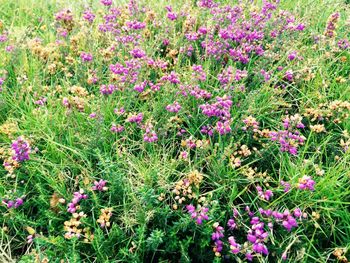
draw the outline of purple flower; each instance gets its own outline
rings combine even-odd
[[[258,196],[263,199],[268,201],[273,196],[273,192],[270,190],[266,190],[264,193],[261,187],[259,186],[256,187],[256,188],[258,192]]]
[[[182,107],[181,106],[178,102],[176,102],[176,101],[172,104],[167,105],[165,109],[170,112],[176,113],[180,111]]]
[[[89,22],[90,23],[92,23],[94,21],[95,17],[95,15],[90,11],[92,10],[85,10],[83,16],[83,18]]]
[[[82,51],[80,56],[83,62],[90,62],[94,59],[93,58],[92,54],[84,52],[83,53]]]
[[[238,254],[240,251],[241,245],[237,243],[236,242],[233,236],[230,236],[228,239],[228,241],[230,245],[230,249],[231,253],[236,254]]]
[[[346,39],[342,39],[338,41],[337,44],[340,49],[345,50],[349,48],[350,46],[350,42]]]
[[[87,199],[88,197],[85,193],[84,195],[84,191],[85,190],[81,189],[77,192],[74,192],[73,197],[70,203],[68,203],[67,208],[68,206],[67,210],[68,212],[73,214],[74,213],[77,211],[79,203],[82,199]]]
[[[197,210],[196,209],[192,204],[188,205],[187,204],[186,208],[188,212],[191,216],[191,218],[195,219],[197,224],[201,225],[205,219],[205,221],[209,220],[209,218],[207,214],[209,210],[208,208],[204,207],[202,207]]]
[[[146,128],[146,131],[143,136],[144,141],[149,143],[156,142],[158,139],[158,137],[155,131],[151,130],[150,128]]]
[[[100,0],[101,4],[105,5],[106,6],[111,6],[112,4],[112,0]]]
[[[304,175],[302,178],[299,178],[298,183],[298,188],[301,190],[307,190],[314,191],[315,189],[314,190],[315,181],[309,176]]]
[[[110,85],[102,85],[100,86],[100,90],[101,94],[105,95],[109,95],[113,93],[116,89],[116,86],[112,84],[108,84]]]
[[[130,115],[127,119],[126,121],[131,123],[135,123],[140,124],[142,122],[143,118],[143,113],[137,113],[139,114]]]
[[[12,141],[12,145],[11,146],[13,152],[12,159],[18,162],[22,162],[31,159],[29,158],[29,154],[31,151],[30,146],[28,141],[27,141],[22,137],[18,137],[17,140]]]
[[[108,190],[108,186],[107,188],[106,185],[107,181],[100,179],[102,180],[96,181],[94,181],[94,185],[92,186],[92,190],[95,191],[106,191]]]
[[[120,133],[124,131],[124,126],[117,124],[119,125],[112,124],[111,128],[110,129],[111,132],[116,133]]]

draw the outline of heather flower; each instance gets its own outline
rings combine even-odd
[[[124,107],[119,108],[121,109],[116,108],[114,109],[114,113],[120,116],[124,114],[125,112],[125,111]]]
[[[241,245],[237,243],[236,242],[233,236],[230,236],[228,239],[228,241],[230,245],[230,249],[231,253],[236,254],[238,254],[240,251]]]
[[[340,17],[340,13],[336,12],[336,13],[331,14],[329,18],[328,19],[326,27],[324,34],[326,37],[330,38],[334,38],[336,34],[335,29],[336,31],[337,24]]]
[[[101,209],[101,213],[99,217],[99,219],[97,219],[97,223],[99,223],[101,228],[106,228],[110,227],[111,223],[110,224],[110,219],[112,215],[113,208],[103,208],[105,209]]]
[[[268,201],[273,196],[273,192],[271,190],[267,190],[264,192],[260,186],[257,186],[256,188],[258,192],[258,196],[263,199]]]
[[[145,28],[146,24],[144,22],[134,21],[129,21],[127,22],[126,23],[127,27],[131,29],[139,30]]]
[[[268,237],[268,233],[264,231],[264,223],[260,221],[258,217],[253,217],[250,223],[252,225],[249,231],[248,230],[247,240],[252,244],[252,248],[254,252],[267,255],[268,254],[268,250],[265,244],[264,244],[266,241]]]
[[[307,176],[305,175],[301,178],[299,178],[298,183],[297,185],[300,190],[308,190],[313,191],[315,190],[314,188],[315,182],[316,181],[312,180],[311,176]]]
[[[12,141],[12,143],[11,147],[13,152],[12,159],[18,162],[22,162],[30,159],[29,155],[31,151],[31,150],[29,142],[22,137],[18,137],[17,140]]]
[[[9,53],[13,51],[15,48],[13,45],[9,45],[5,47],[5,51]]]
[[[180,111],[181,109],[181,105],[177,102],[176,101],[172,104],[170,104],[166,106],[166,109],[167,111],[176,113]]]
[[[137,113],[139,114],[129,115],[126,121],[131,123],[135,123],[140,124],[142,122],[143,118],[143,113]]]
[[[120,133],[124,131],[124,126],[117,124],[119,125],[113,124],[112,125],[110,129],[111,132],[116,133]]]
[[[285,130],[282,131],[274,132],[270,132],[270,134],[269,135],[272,141],[278,141],[280,145],[280,150],[283,152],[288,152],[293,155],[297,155],[297,147],[305,142],[305,137],[300,135],[297,131],[293,133]]]
[[[236,228],[237,226],[234,219],[232,218],[230,218],[227,223],[227,225],[231,230]]]
[[[223,122],[222,121],[218,121],[215,128],[221,136],[222,135],[227,134],[231,132],[231,122],[232,121],[228,120]]]
[[[193,205],[189,204],[191,205],[187,205],[186,208],[188,212],[191,216],[191,218],[196,219],[196,223],[199,225],[200,225],[205,221],[209,220],[209,218],[207,214],[209,210],[209,209],[205,207],[200,207],[197,211],[196,209]]]
[[[131,49],[130,54],[135,58],[142,58],[146,56],[146,54],[142,49],[136,48],[132,50]]]
[[[94,21],[95,17],[95,15],[90,11],[92,10],[85,10],[83,16],[83,18],[89,22],[90,23],[92,23]]]
[[[172,12],[168,12],[167,14],[167,18],[172,21],[176,20],[178,16],[176,13]]]
[[[153,128],[149,126],[147,128],[146,126],[145,132],[143,136],[144,141],[150,143],[154,142],[158,140],[158,137],[155,131],[151,129]]]
[[[192,68],[193,71],[192,76],[201,81],[205,81],[206,79],[206,74],[203,70],[203,69],[202,65],[193,65]]]
[[[106,191],[108,190],[108,186],[107,188],[106,185],[107,181],[100,179],[102,180],[96,181],[94,181],[94,185],[92,186],[92,190],[95,191]]]
[[[180,82],[180,81],[177,74],[175,73],[177,72],[172,71],[170,74],[166,75],[161,78],[162,82],[164,80],[168,81],[173,84],[179,84]]]
[[[90,62],[94,59],[93,58],[92,54],[85,52],[81,52],[81,55],[80,56],[83,62]]]
[[[16,208],[15,209],[22,205],[23,205],[24,201],[24,197],[20,197],[13,200],[4,199],[2,200],[2,204],[4,204],[8,209],[12,208]]]
[[[100,86],[100,90],[101,94],[105,95],[109,95],[113,93],[116,89],[116,86],[112,84],[108,84],[110,85],[102,85]]]
[[[217,222],[213,224],[214,230],[214,231],[211,238],[214,242],[215,246],[214,244],[213,252],[214,251],[216,256],[220,256],[221,255],[220,252],[222,251],[223,247],[223,242],[219,239],[222,239],[224,236],[224,228],[219,225]]]
[[[264,81],[267,82],[271,79],[271,74],[263,69],[261,69],[260,74],[264,77]]]
[[[248,116],[247,118],[243,120],[243,121],[245,125],[246,126],[242,127],[242,130],[246,131],[251,127],[252,127],[254,132],[258,132],[259,128],[259,122],[256,120],[257,119],[251,116]]]
[[[145,81],[141,83],[134,86],[134,90],[140,93],[142,93],[145,89],[147,85],[147,81]]]
[[[294,74],[292,70],[287,70],[285,73],[284,78],[289,81],[292,82],[294,79]]]
[[[68,206],[67,211],[72,214],[76,212],[79,206],[79,202],[83,199],[87,199],[88,198],[87,194],[84,194],[84,190],[82,189],[81,188],[78,192],[74,192],[73,197],[73,198],[69,204],[68,202]]]
[[[294,51],[290,53],[289,53],[287,57],[288,59],[288,60],[292,61],[296,59],[297,57],[297,53],[298,52]]]
[[[102,4],[106,6],[111,6],[113,1],[111,0],[100,0],[101,4]]]
[[[98,115],[94,112],[92,113],[88,116],[92,119],[96,118],[97,116]]]
[[[1,34],[0,37],[0,43],[6,42],[8,39],[7,34]]]
[[[345,50],[349,48],[350,46],[350,42],[346,39],[342,39],[338,41],[337,44],[340,49]]]
[[[284,188],[284,192],[288,192],[289,191],[291,187],[290,183],[283,181],[280,182],[280,183]]]

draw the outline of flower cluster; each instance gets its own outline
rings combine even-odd
[[[309,176],[304,175],[302,178],[299,178],[298,183],[298,188],[301,190],[307,190],[314,191],[315,181]]]
[[[97,219],[97,223],[99,223],[101,228],[106,228],[110,227],[110,219],[112,215],[113,208],[103,208],[105,209],[101,209],[101,213],[98,220]]]
[[[29,155],[31,151],[30,145],[28,141],[22,137],[18,137],[17,140],[12,141],[11,147],[13,152],[13,157],[12,155],[13,160],[14,160],[18,162],[22,162],[30,159]]]
[[[106,185],[107,181],[100,179],[102,180],[96,181],[94,181],[94,184],[91,189],[94,191],[107,191],[108,189],[108,187]]]
[[[205,207],[198,207],[196,210],[195,206],[194,206],[190,204],[186,206],[186,209],[191,216],[191,218],[195,219],[195,220],[198,225],[200,225],[205,221],[209,220],[209,218],[207,214],[209,210],[209,208]]]
[[[85,190],[81,189],[77,192],[74,192],[72,201],[69,203],[68,204],[68,208],[67,210],[68,212],[73,214],[74,213],[78,210],[80,209],[79,202],[83,199],[87,199],[88,197],[88,195],[84,193],[84,191]]]

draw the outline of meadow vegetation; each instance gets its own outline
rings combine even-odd
[[[0,0],[0,248],[0,262],[348,262],[350,255],[350,4],[343,0],[243,0],[239,1],[191,0],[164,1],[152,0],[94,0],[88,1]]]

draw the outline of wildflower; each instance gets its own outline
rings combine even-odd
[[[318,124],[314,125],[310,125],[310,129],[314,132],[317,133],[326,132],[324,125],[325,124]]]
[[[102,85],[100,86],[100,90],[101,94],[105,95],[109,95],[113,93],[116,89],[116,86],[112,84],[108,84],[110,85]]]
[[[77,210],[79,206],[78,207],[79,202],[83,199],[87,199],[88,198],[87,194],[84,194],[84,190],[82,189],[81,188],[78,192],[74,192],[73,197],[73,198],[69,204],[68,202],[68,207],[67,211],[70,213],[74,214]]]
[[[256,188],[258,192],[258,196],[263,199],[268,201],[273,196],[273,192],[270,190],[266,190],[264,193],[261,187],[259,186],[256,187]]]
[[[296,59],[297,57],[297,52],[296,51],[292,51],[292,52],[288,54],[287,59],[288,57],[288,60],[292,61]]]
[[[96,181],[94,181],[94,184],[91,189],[94,191],[106,191],[108,190],[108,186],[107,188],[106,185],[107,181],[100,179],[102,180]]]
[[[132,123],[142,124],[141,123],[143,119],[143,113],[139,113],[137,114],[129,115],[126,121]]]
[[[247,240],[252,244],[252,248],[254,252],[267,255],[269,253],[264,241],[265,243],[268,236],[268,233],[264,231],[264,223],[260,222],[259,218],[255,217],[253,217],[250,223],[252,225],[249,231],[248,230]]]
[[[101,4],[105,5],[106,6],[111,6],[113,2],[112,0],[100,0]]]
[[[284,192],[288,192],[289,191],[291,187],[290,183],[286,182],[282,180],[280,183],[284,188]]]
[[[166,106],[166,109],[167,111],[176,113],[180,111],[181,109],[181,105],[177,102],[176,101],[172,104],[170,104]]]
[[[97,219],[97,223],[99,223],[101,228],[106,228],[110,227],[110,219],[112,215],[113,208],[103,208],[105,209],[101,209],[101,213],[98,220]]]
[[[228,239],[228,241],[230,245],[230,249],[231,253],[236,254],[238,254],[240,251],[241,245],[237,243],[236,242],[233,236],[230,236]]]
[[[234,219],[232,218],[230,218],[227,223],[227,225],[231,230],[236,228],[237,226]]]
[[[124,131],[124,126],[117,124],[119,125],[113,124],[112,125],[110,129],[111,132],[116,133],[120,133]]]
[[[2,201],[2,205],[3,203],[8,209],[12,208],[16,208],[15,209],[21,206],[22,204],[23,206],[24,201],[24,197],[19,197],[14,200],[3,199]]]
[[[314,190],[315,181],[309,176],[304,175],[302,178],[299,178],[298,183],[297,185],[300,190],[307,190],[314,191],[315,189]]]
[[[92,10],[85,10],[83,16],[83,18],[89,22],[90,23],[92,23],[94,21],[95,17],[95,15],[90,11]]]
[[[209,210],[209,209],[205,207],[200,207],[197,211],[196,208],[192,205],[187,205],[186,208],[188,212],[191,216],[191,218],[196,219],[196,223],[199,225],[200,225],[205,221],[209,220],[209,218],[207,214]]]
[[[346,39],[342,39],[338,41],[337,44],[340,49],[345,50],[349,48],[350,46],[350,42]]]
[[[223,243],[220,239],[224,237],[224,228],[220,226],[218,222],[217,222],[213,224],[214,230],[214,231],[211,238],[214,242],[215,246],[214,244],[213,252],[214,251],[216,256],[220,256],[221,255],[220,251],[221,252],[223,248]]]
[[[338,21],[340,17],[340,13],[336,12],[332,14],[331,14],[328,19],[326,27],[324,34],[326,37],[330,38],[334,38],[336,34],[336,32],[335,32],[338,22]]]
[[[242,130],[247,131],[249,127],[252,127],[253,131],[256,132],[259,130],[259,122],[257,122],[256,118],[252,117],[253,116],[248,116],[247,118],[243,120],[243,121],[245,125],[242,129]]]
[[[231,126],[230,128],[231,122],[231,121],[227,120],[229,121],[223,121],[225,122],[218,121],[215,128],[219,133],[221,135],[223,135],[231,132]]]
[[[18,137],[17,140],[12,141],[12,143],[11,147],[13,152],[13,157],[12,155],[13,160],[17,161],[18,162],[22,162],[30,159],[29,155],[31,151],[30,147],[29,142],[22,137]]]
[[[80,56],[83,62],[90,62],[94,59],[93,58],[92,54],[85,52],[81,52]]]
[[[147,142],[151,143],[157,141],[158,139],[158,137],[154,130],[152,130],[152,126],[148,126],[147,128],[146,126],[145,132],[143,136],[144,141]]]

